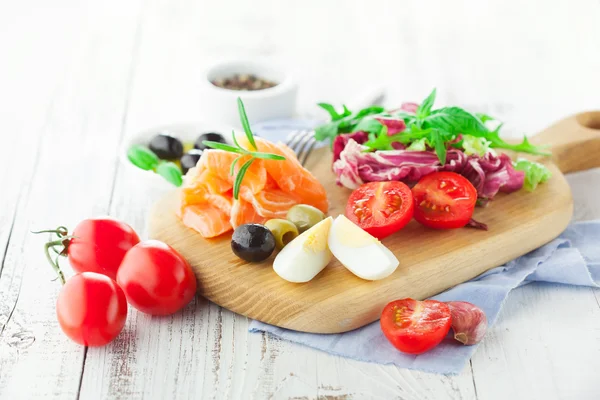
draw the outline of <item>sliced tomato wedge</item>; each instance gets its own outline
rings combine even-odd
[[[393,181],[391,182],[372,182],[361,185],[359,188],[353,191],[348,200],[345,215],[354,223],[370,234],[380,239],[384,238],[401,229],[409,222],[413,215],[414,209],[414,204],[410,188],[405,183]]]
[[[385,307],[381,316],[380,323],[383,333],[393,346],[404,353],[413,354],[421,354],[435,347],[442,341],[449,331],[451,326],[451,313],[448,304],[433,300],[419,301],[409,298],[389,302]]]
[[[468,223],[472,216],[477,199],[477,192],[474,186],[465,177],[453,172],[435,172],[422,178],[412,189],[415,205],[414,217],[417,221],[426,226],[437,229],[448,229],[464,227]]]

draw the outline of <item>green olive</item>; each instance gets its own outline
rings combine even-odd
[[[303,204],[292,206],[286,215],[286,219],[294,223],[298,229],[300,233],[304,232],[324,219],[325,215],[318,209],[312,206]]]
[[[265,225],[272,233],[274,235],[276,247],[280,250],[284,247],[295,238],[297,237],[299,233],[297,227],[291,222],[287,220],[283,219],[272,219],[267,221]]]

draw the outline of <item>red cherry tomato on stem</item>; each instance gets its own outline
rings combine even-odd
[[[197,289],[195,276],[189,264],[176,250],[164,243],[154,240],[149,240],[138,244],[128,251],[117,273],[117,281],[125,293],[128,301],[135,308],[145,313],[153,315],[167,315],[175,313],[189,303],[193,298]]]
[[[448,305],[439,301],[431,300],[419,301],[409,298],[394,301],[386,305],[381,316],[380,323],[382,331],[391,344],[402,352],[412,354],[421,354],[435,347],[442,341],[449,331],[451,326],[451,313]]]
[[[127,224],[111,218],[95,218],[82,220],[72,232],[72,236],[67,245],[67,253],[72,268],[77,272],[94,272],[106,275],[115,280],[117,271],[127,251],[141,241],[135,231]]]
[[[84,346],[102,346],[113,340],[122,330],[125,324],[127,313],[127,301],[122,289],[110,278],[101,274],[90,272],[85,272],[71,277],[62,288],[59,294],[56,307],[57,317],[61,328],[66,335],[74,341]]]
[[[354,223],[370,234],[380,239],[384,238],[400,230],[409,222],[413,215],[414,205],[410,188],[403,182],[391,181],[389,182],[372,182],[364,184],[352,192],[348,200],[345,213],[348,218]]]
[[[426,226],[437,229],[448,229],[464,227],[468,223],[472,216],[477,199],[477,192],[474,186],[464,176],[451,172],[436,172],[425,176],[413,187],[412,191],[415,205],[414,218],[420,223]]]

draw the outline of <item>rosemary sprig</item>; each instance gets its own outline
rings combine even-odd
[[[231,164],[229,173],[232,177],[235,172],[235,167],[242,156],[251,156],[239,169],[235,177],[233,189],[233,196],[236,201],[239,197],[239,192],[243,178],[251,165],[256,159],[283,160],[286,158],[280,155],[255,151],[251,151],[242,147],[237,140],[234,132],[232,132],[232,138],[235,146],[213,141],[203,141],[204,145],[211,148],[230,152],[240,154]],[[238,107],[241,123],[249,143],[257,151],[257,147],[253,134],[251,130],[242,100],[238,97]]]

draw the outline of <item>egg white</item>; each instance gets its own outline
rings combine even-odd
[[[377,280],[385,278],[392,274],[399,265],[399,261],[392,252],[375,238],[353,223],[343,215],[339,215],[334,221],[330,230],[328,241],[329,249],[338,260],[349,270],[357,276],[366,280]]]
[[[332,259],[332,254],[328,247],[328,235],[333,221],[332,217],[328,217],[311,228],[304,232],[289,243],[278,253],[274,261],[273,266],[274,271],[282,278],[288,281],[298,283],[308,282],[321,272]]]

